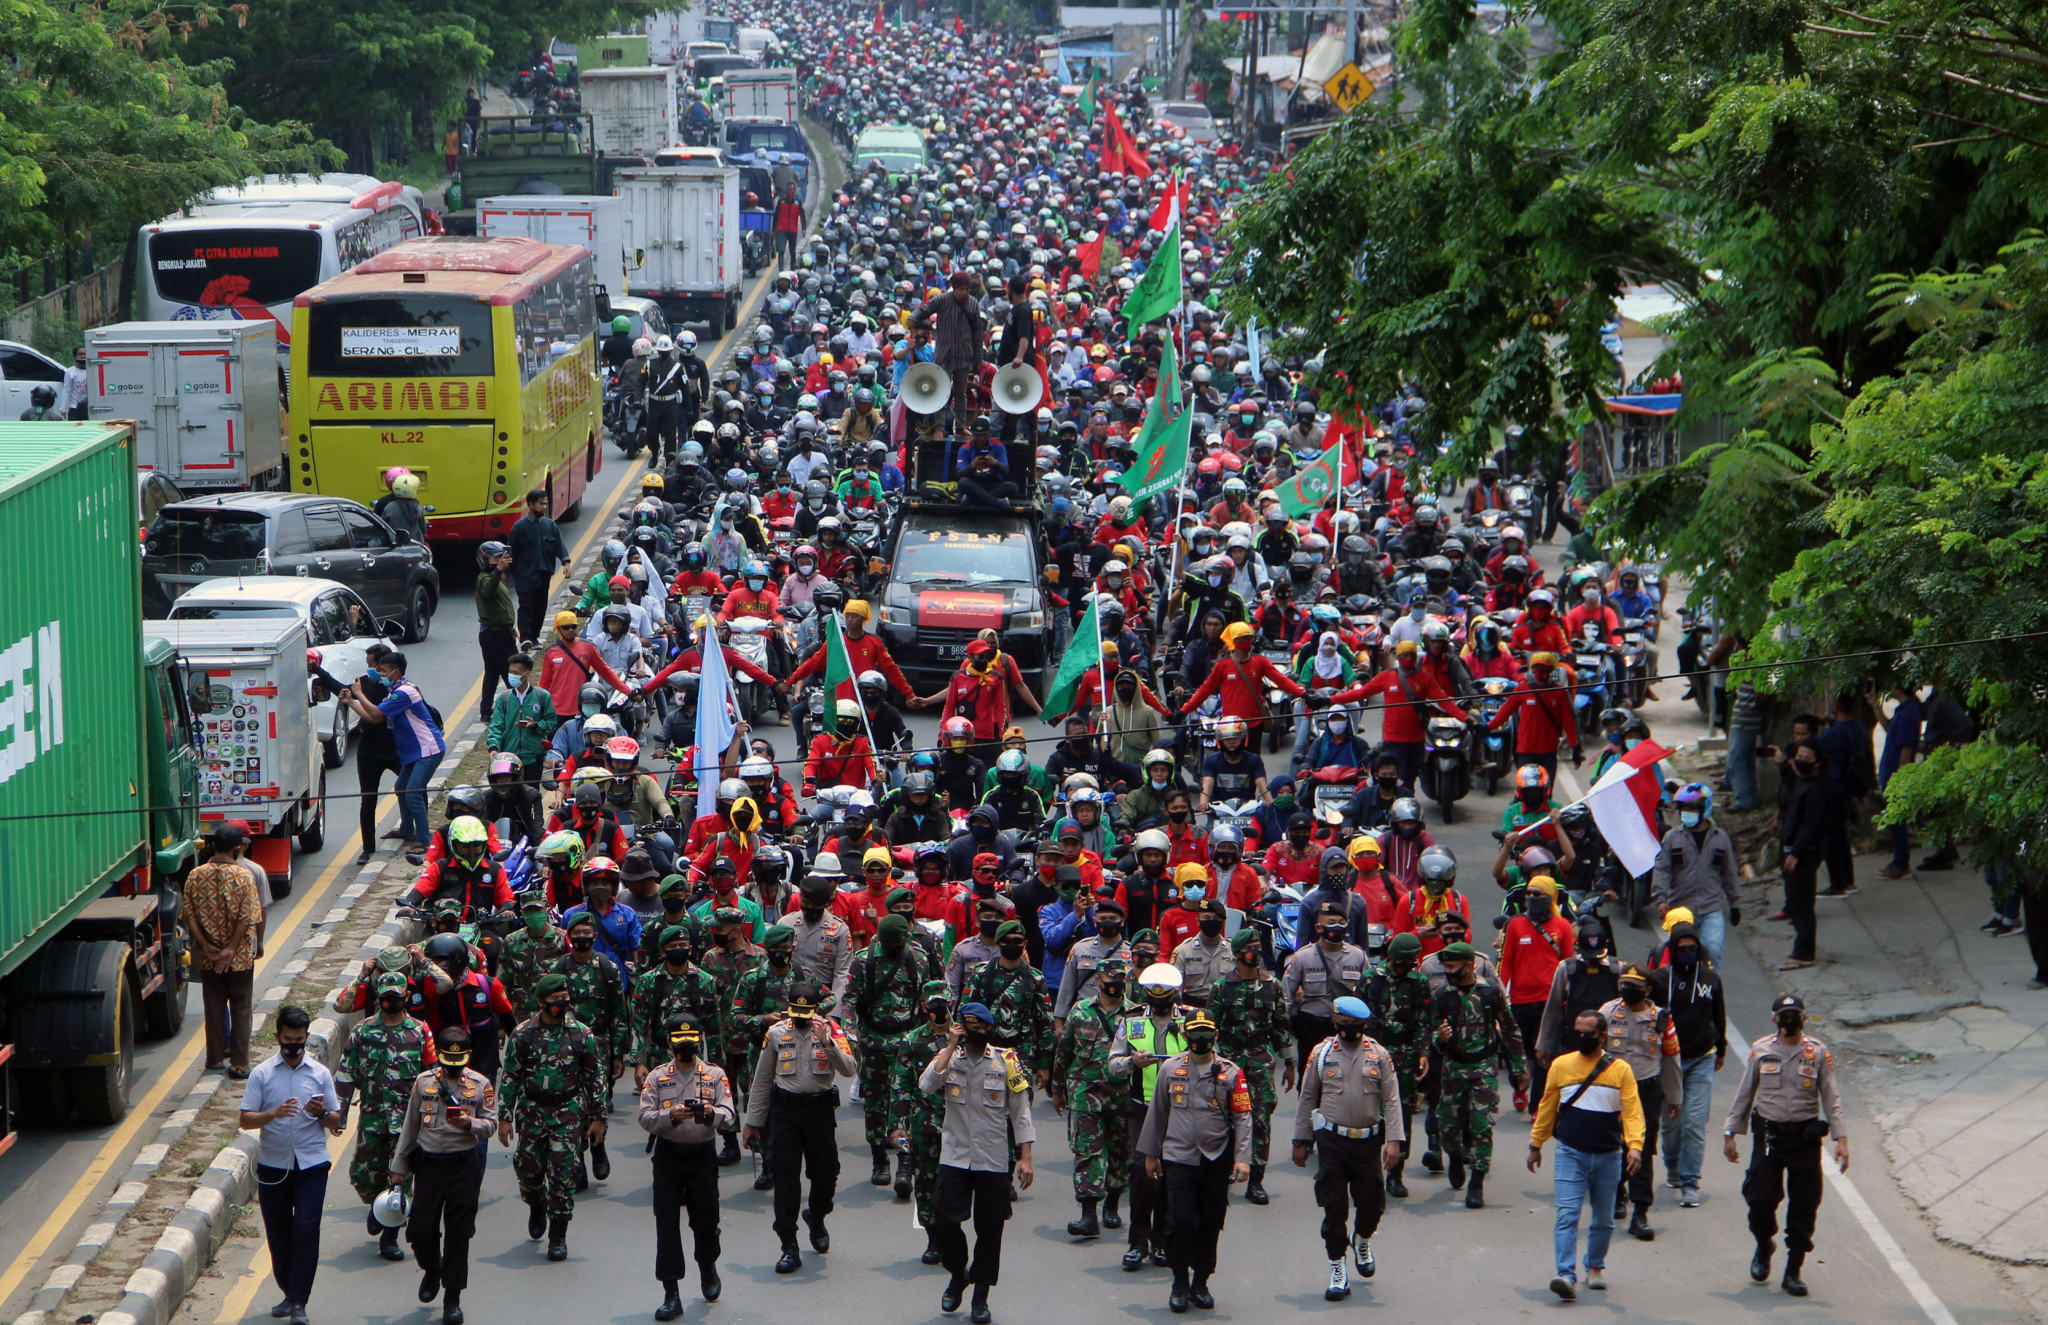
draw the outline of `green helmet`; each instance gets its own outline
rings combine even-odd
[[[580,869],[583,859],[583,842],[575,832],[560,830],[545,837],[535,853],[536,858],[546,864],[560,863],[566,870]]]
[[[622,314],[616,316],[612,319],[611,328],[613,332],[623,334],[630,330],[630,318]]]
[[[486,845],[488,838],[486,828],[480,820],[467,814],[453,820],[449,827],[449,834],[452,845]]]

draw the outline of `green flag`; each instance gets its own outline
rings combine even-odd
[[[1326,450],[1321,456],[1274,489],[1283,511],[1291,520],[1320,509],[1324,502],[1335,492],[1342,445],[1341,440]]]
[[[1079,99],[1079,107],[1085,121],[1092,122],[1097,112],[1096,88],[1101,78],[1100,69],[1091,69],[1090,75],[1081,92]]]
[[[1043,715],[1049,724],[1062,720],[1073,707],[1075,695],[1083,676],[1099,664],[1100,646],[1094,594],[1088,592],[1088,586],[1073,586],[1075,592],[1088,593],[1088,606],[1074,629],[1073,636],[1054,676],[1043,707]]]
[[[1147,267],[1123,306],[1122,311],[1130,327],[1135,328],[1169,314],[1181,302],[1181,228],[1177,216],[1166,232],[1158,254]]]
[[[1140,505],[1153,496],[1177,487],[1181,483],[1189,462],[1189,451],[1194,412],[1189,409],[1167,423],[1165,408],[1155,403],[1133,443],[1138,457],[1119,479],[1119,487]]]
[[[826,653],[823,681],[827,702],[824,716],[825,728],[829,731],[836,720],[836,702],[845,698],[860,704],[860,698],[848,647],[844,638],[842,617],[835,611],[825,618],[824,645]]]

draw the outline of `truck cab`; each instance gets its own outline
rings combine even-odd
[[[934,499],[908,502],[887,545],[888,570],[879,610],[882,640],[906,675],[921,682],[942,682],[959,667],[967,647],[984,627],[997,631],[1001,648],[1015,659],[1029,685],[1040,686],[1048,659],[1043,573],[1043,541],[1036,509],[1027,505],[972,508]]]

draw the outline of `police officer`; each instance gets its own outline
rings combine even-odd
[[[1682,1090],[1679,1062],[1680,1049],[1670,1010],[1656,1007],[1650,996],[1650,976],[1634,963],[1622,971],[1619,979],[1620,997],[1599,1008],[1608,1026],[1607,1052],[1626,1061],[1636,1079],[1638,1095],[1647,1124],[1641,1162],[1617,1188],[1615,1218],[1621,1218],[1626,1203],[1633,1202],[1633,1215],[1627,1229],[1633,1238],[1653,1242],[1655,1234],[1647,1219],[1654,1197],[1654,1161],[1661,1122],[1679,1112]]]
[[[931,1239],[951,1277],[940,1299],[941,1312],[955,1312],[968,1285],[973,1284],[970,1319],[979,1325],[991,1321],[988,1293],[999,1277],[1003,1228],[1010,1215],[1010,1144],[1017,1145],[1016,1184],[1025,1189],[1032,1185],[1035,1130],[1030,1111],[1030,1076],[1014,1051],[991,1043],[994,1014],[985,1004],[964,1003],[942,1049],[929,1062],[918,1079],[921,1092],[942,1097],[944,1110]],[[971,1264],[962,1224],[972,1215],[975,1241]]]
[[[834,1077],[855,1075],[856,1064],[848,1041],[835,1019],[819,1020],[819,1004],[825,993],[815,981],[801,979],[792,985],[786,1016],[767,1031],[753,1072],[743,1138],[751,1146],[766,1132],[769,1171],[773,1179],[774,1228],[782,1248],[774,1272],[789,1275],[802,1267],[796,1236],[803,1170],[810,1174],[810,1200],[803,1213],[813,1249],[821,1255],[829,1250],[830,1240],[825,1221],[833,1206],[839,1169],[834,1112],[841,1100]]]
[[[1756,1137],[1743,1187],[1756,1248],[1749,1270],[1753,1281],[1767,1281],[1778,1227],[1777,1206],[1789,1197],[1785,1220],[1786,1261],[1780,1286],[1791,1296],[1804,1297],[1809,1293],[1799,1274],[1809,1250],[1822,1193],[1821,1139],[1833,1132],[1837,1167],[1845,1173],[1849,1163],[1849,1145],[1830,1052],[1822,1042],[1803,1033],[1805,1008],[1799,996],[1787,993],[1771,1004],[1778,1033],[1755,1041],[1724,1128],[1724,1154],[1731,1163],[1741,1162],[1736,1135],[1746,1129]]]
[[[1179,1014],[1180,972],[1168,964],[1158,962],[1140,969],[1139,985],[1146,1007],[1142,1015],[1127,1017],[1120,1024],[1110,1050],[1109,1067],[1110,1076],[1129,1080],[1125,1109],[1127,1135],[1135,1141],[1145,1123],[1161,1061],[1188,1048]],[[1128,1273],[1140,1270],[1149,1258],[1154,1265],[1166,1266],[1168,1259],[1159,1177],[1134,1150],[1129,1178],[1130,1206],[1128,1249],[1121,1264]]]
[[[481,1142],[489,1138],[497,1123],[497,1093],[489,1078],[471,1068],[471,1036],[461,1027],[443,1027],[434,1036],[438,1063],[414,1080],[390,1173],[392,1187],[402,1186],[411,1171],[418,1169],[406,1234],[423,1273],[417,1299],[428,1304],[443,1293],[443,1318],[447,1325],[460,1325],[464,1318],[459,1298],[467,1282],[469,1244],[474,1232],[484,1166]]]
[[[1372,1013],[1363,999],[1347,996],[1334,1001],[1335,1034],[1313,1048],[1302,1073],[1292,1151],[1293,1164],[1305,1168],[1312,1144],[1319,1160],[1314,1193],[1324,1213],[1322,1233],[1331,1271],[1325,1299],[1338,1302],[1351,1294],[1344,1258],[1350,1207],[1358,1207],[1352,1245],[1360,1275],[1371,1279],[1377,1269],[1370,1242],[1385,1211],[1384,1173],[1399,1163],[1405,1138],[1405,1119],[1394,1058],[1385,1047],[1365,1034]]]
[[[1357,994],[1372,965],[1367,952],[1347,940],[1348,912],[1343,904],[1325,902],[1316,916],[1316,942],[1289,955],[1282,977],[1282,993],[1290,1010],[1291,1027],[1297,1042],[1298,1060],[1305,1060],[1309,1051],[1332,1033],[1333,1002],[1337,997]]]
[[[673,1321],[684,1314],[677,1286],[684,1269],[681,1238],[681,1212],[687,1207],[704,1300],[715,1303],[723,1287],[716,1268],[720,1252],[716,1141],[719,1130],[730,1126],[734,1117],[733,1093],[725,1069],[704,1059],[705,1041],[701,1020],[691,1013],[677,1013],[664,1019],[663,1028],[672,1057],[649,1072],[641,1088],[638,1121],[652,1139],[652,1204],[656,1233],[656,1275],[664,1290],[664,1299],[654,1314],[658,1321]]]
[[[1252,1106],[1246,1077],[1234,1063],[1215,1055],[1217,1027],[1206,1011],[1197,1009],[1184,1020],[1187,1051],[1170,1056],[1160,1066],[1146,1118],[1135,1147],[1151,1176],[1163,1182],[1169,1263],[1174,1275],[1168,1306],[1176,1313],[1185,1313],[1191,1304],[1207,1310],[1215,1305],[1207,1283],[1216,1266],[1218,1240],[1227,1214],[1229,1184],[1249,1180]]]

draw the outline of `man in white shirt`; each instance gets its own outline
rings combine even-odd
[[[252,1070],[245,1087],[239,1123],[242,1130],[261,1130],[256,1166],[258,1197],[275,1279],[286,1296],[269,1313],[276,1318],[289,1318],[293,1325],[308,1325],[307,1305],[319,1258],[319,1232],[327,1180],[332,1167],[326,1138],[343,1130],[340,1103],[329,1068],[307,1056],[310,1019],[305,1010],[289,1003],[279,1009],[276,1021],[278,1052]]]
[[[56,409],[65,418],[78,421],[86,420],[88,416],[89,379],[87,366],[88,354],[85,346],[75,348],[72,365],[64,370]]]

